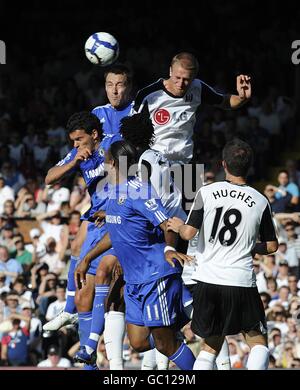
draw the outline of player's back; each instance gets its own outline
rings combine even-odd
[[[140,157],[138,165],[138,174],[141,180],[144,181],[144,173],[143,169],[149,168],[147,179],[150,175],[151,184],[155,190],[167,212],[170,217],[176,216],[186,221],[186,215],[182,207],[182,194],[175,184],[173,179],[171,176],[171,163],[163,156],[161,152],[151,149],[147,149]]]
[[[255,286],[255,276],[253,272],[251,251],[256,243],[262,225],[268,223],[264,220],[270,215],[269,206],[267,199],[257,191],[248,185],[239,185],[225,181],[215,183],[202,187],[197,194],[197,198],[196,207],[203,208],[203,222],[199,233],[198,252],[198,268],[193,278],[208,283],[247,287]]]

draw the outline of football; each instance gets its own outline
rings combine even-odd
[[[91,35],[87,40],[85,44],[85,52],[86,56],[91,63],[102,66],[106,66],[110,65],[118,59],[119,53],[119,46],[118,42],[115,37],[110,34],[106,32],[99,32]]]

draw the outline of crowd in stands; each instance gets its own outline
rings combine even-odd
[[[84,42],[89,33],[84,29],[75,31],[72,40],[69,33],[54,32],[48,24],[51,37],[36,37],[34,30],[24,31],[24,37],[29,40],[34,36],[40,57],[29,51],[29,57],[20,62],[20,53],[13,51],[9,65],[0,71],[0,340],[2,365],[31,365],[68,367],[72,365],[72,357],[78,348],[77,329],[71,325],[54,334],[42,331],[42,325],[56,316],[65,304],[66,282],[70,257],[70,245],[80,226],[80,216],[89,206],[89,196],[82,178],[73,176],[51,187],[45,186],[44,179],[48,169],[65,156],[70,149],[65,129],[66,121],[71,114],[106,103],[103,81],[103,69],[90,64],[76,45],[76,36]],[[262,29],[253,42],[244,42],[235,31],[249,27],[250,22],[238,18],[227,28],[225,36],[231,38],[219,45],[216,40],[219,26],[215,23],[216,32],[205,38],[206,19],[187,10],[186,19],[194,29],[191,37],[177,35],[172,26],[181,23],[181,12],[169,10],[173,17],[165,17],[146,3],[146,9],[165,26],[164,31],[174,30],[174,38],[161,34],[158,46],[153,44],[157,39],[159,22],[153,24],[146,12],[132,24],[125,21],[114,27],[121,46],[120,59],[134,70],[136,90],[159,78],[168,76],[168,65],[172,56],[180,50],[192,49],[198,56],[200,67],[199,77],[222,93],[235,92],[235,76],[241,72],[251,74],[253,85],[253,97],[250,103],[238,111],[223,111],[214,107],[201,107],[196,124],[193,163],[205,163],[206,182],[223,179],[220,167],[221,151],[225,142],[237,135],[250,143],[255,151],[254,166],[249,179],[253,182],[267,178],[267,166],[279,163],[281,151],[293,144],[300,124],[296,122],[296,106],[292,97],[294,92],[290,86],[293,82],[282,53],[289,49],[296,26],[292,24],[279,35],[277,20]],[[300,173],[299,161],[290,160],[285,162],[286,168],[278,173],[278,183],[271,183],[264,188],[277,222],[280,245],[276,254],[255,258],[254,268],[257,275],[258,287],[267,314],[271,355],[270,367],[300,368],[300,205],[299,201]],[[249,351],[239,336],[228,337],[232,367],[243,368]],[[239,5],[217,3],[214,9],[217,21],[239,13]],[[125,340],[124,358],[129,366],[140,366],[141,355],[133,351]],[[201,340],[197,339],[188,325],[183,330],[188,344],[197,351],[201,348]],[[98,352],[103,367],[107,367],[103,341]],[[112,7],[117,19],[124,11],[124,5],[116,8]],[[135,15],[136,9],[126,3],[126,12]],[[83,11],[81,24],[85,26],[88,18]],[[140,33],[142,26],[148,26],[143,37]],[[92,21],[90,28],[97,31],[98,26]],[[248,7],[254,7],[258,3],[251,0]],[[122,34],[134,38],[129,43]],[[42,10],[40,23],[46,20]]]

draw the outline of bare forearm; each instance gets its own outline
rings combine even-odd
[[[58,181],[67,173],[75,167],[75,163],[74,160],[69,163],[62,166],[55,166],[50,169],[49,170],[45,179],[45,183],[48,185],[52,184]]]

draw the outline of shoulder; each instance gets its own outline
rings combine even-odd
[[[144,159],[144,161],[148,161],[149,163],[154,164],[160,163],[160,162],[165,160],[165,159],[161,153],[152,149],[147,149],[140,157],[139,162],[141,163]]]
[[[92,111],[93,114],[97,115],[102,113],[106,111],[109,111],[111,109],[111,105],[109,104],[105,104],[107,105],[103,105],[95,107]]]
[[[155,82],[149,85],[138,91],[134,102],[134,109],[136,110],[137,106],[138,108],[144,100],[144,99],[148,97],[152,94],[163,89],[163,79],[160,79]]]

